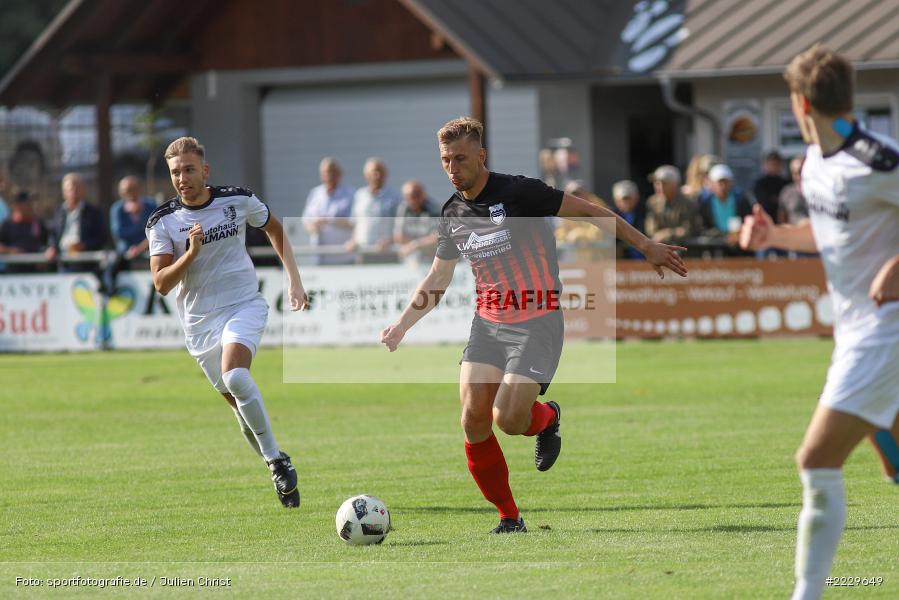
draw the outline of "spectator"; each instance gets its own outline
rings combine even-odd
[[[385,256],[393,240],[393,221],[401,200],[396,190],[385,186],[388,174],[384,161],[377,158],[370,158],[365,162],[363,173],[367,183],[366,187],[359,188],[354,195],[352,214],[354,227],[352,239],[347,244],[347,249],[352,251],[367,246],[374,246],[378,255],[363,255],[361,262],[390,262],[394,257]]]
[[[48,232],[41,220],[35,217],[30,194],[26,191],[21,191],[12,199],[10,216],[0,224],[0,254],[40,253],[47,247]],[[22,265],[12,264],[6,266],[6,272],[12,273],[34,271],[34,265]]]
[[[103,215],[99,209],[86,201],[86,186],[81,176],[76,173],[68,173],[63,177],[62,184],[63,203],[52,216],[49,228],[49,246],[46,252],[48,260],[55,260],[60,252],[71,253],[86,251],[94,251],[102,249],[106,240]],[[76,263],[69,262],[61,265],[60,271],[74,271],[93,270],[95,263],[88,262]]]
[[[120,198],[112,206],[110,210],[110,228],[117,253],[123,256],[127,260],[133,259],[147,250],[149,243],[146,237],[145,228],[150,215],[156,207],[156,203],[151,199],[143,195],[140,180],[134,176],[126,176],[120,182],[118,187]]]
[[[679,243],[698,234],[702,225],[696,202],[685,197],[680,191],[680,172],[675,166],[664,165],[657,168],[648,178],[653,182],[655,192],[648,200],[644,229],[646,235],[654,241],[668,243]]]
[[[715,234],[722,235],[738,232],[744,217],[751,214],[753,202],[750,197],[734,185],[734,176],[732,171],[726,164],[717,164],[710,169],[708,177],[710,182],[711,194],[703,198],[699,206],[704,228],[711,231]]]
[[[437,240],[437,219],[439,212],[429,203],[424,186],[420,181],[411,180],[404,183],[401,189],[403,202],[399,205],[394,223],[393,242],[399,246],[399,254],[406,264],[414,266],[431,263],[435,255]]]
[[[790,163],[790,170],[792,179],[792,183],[784,187],[781,191],[779,198],[779,213],[777,217],[777,222],[785,224],[795,225],[799,224],[808,219],[809,215],[806,201],[801,189],[801,171],[804,160],[804,156],[800,155],[792,159]]]
[[[763,175],[754,182],[753,193],[756,199],[765,211],[775,219],[778,214],[778,201],[779,195],[783,188],[791,182],[783,176],[784,161],[780,154],[776,151],[771,151],[765,157],[763,165]]]
[[[110,293],[115,293],[117,276],[119,272],[130,268],[131,261],[146,252],[150,244],[146,236],[145,228],[151,214],[156,209],[156,203],[150,198],[143,196],[140,180],[134,176],[126,176],[120,180],[118,188],[120,198],[111,206],[109,216],[110,228],[116,252],[115,259],[105,267],[102,282],[103,288]]]
[[[632,180],[621,180],[612,185],[612,193],[615,206],[614,210],[619,216],[639,231],[644,232],[646,209],[645,204],[641,202],[638,187]],[[642,254],[619,240],[618,244],[621,257],[631,259],[642,258]]]
[[[561,187],[561,175],[558,168],[553,150],[549,148],[544,148],[539,151],[538,156],[538,161],[542,180],[551,187]]]
[[[556,218],[555,237],[557,241],[576,248],[560,248],[560,261],[577,260],[589,262],[603,259],[602,249],[595,244],[603,239],[603,231],[587,220],[576,220]],[[565,185],[564,192],[583,199],[603,207],[608,208],[607,204],[600,197],[586,189],[584,183],[580,180],[572,180]]]
[[[698,202],[702,197],[710,194],[707,177],[710,168],[721,161],[716,156],[711,154],[698,154],[693,157],[688,165],[686,173],[686,182],[682,187],[681,191],[688,199],[692,199]]]
[[[0,166],[0,224],[10,216],[10,209],[7,200],[10,194],[10,181],[7,174],[4,169]]]
[[[558,224],[555,228],[555,236],[557,241],[572,244],[584,244],[602,239],[602,231],[589,222],[558,218]],[[599,197],[586,189],[581,180],[572,180],[564,188],[564,192],[586,200],[592,203],[608,208],[605,202]]]
[[[353,203],[353,190],[349,186],[341,184],[342,170],[336,159],[327,157],[320,162],[319,169],[321,184],[313,188],[308,194],[303,214],[303,226],[310,235],[312,244],[316,246],[343,246],[351,239],[353,226],[350,220]],[[346,264],[354,262],[350,254],[326,254],[317,256],[317,264],[324,265]]]

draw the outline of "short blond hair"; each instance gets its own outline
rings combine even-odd
[[[180,154],[192,153],[205,160],[205,149],[196,138],[184,136],[177,139],[170,143],[165,152],[164,157],[166,161]]]
[[[446,144],[453,142],[459,139],[464,139],[477,142],[480,146],[483,142],[483,136],[484,128],[481,122],[471,117],[459,117],[448,122],[438,131],[437,135],[439,143]]]
[[[799,93],[806,98],[812,106],[826,116],[834,116],[849,112],[853,109],[854,69],[851,63],[843,56],[819,44],[815,45],[794,57],[787,67],[783,75],[791,92]]]

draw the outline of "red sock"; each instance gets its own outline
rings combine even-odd
[[[549,405],[535,401],[531,410],[531,422],[529,427],[523,436],[534,436],[546,429],[556,419],[556,413]]]
[[[508,478],[508,469],[504,456],[495,436],[491,433],[490,437],[485,441],[473,444],[465,441],[465,449],[468,460],[468,468],[485,498],[496,506],[499,511],[501,518],[519,519],[519,511],[514,501]]]

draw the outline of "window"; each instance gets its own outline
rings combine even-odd
[[[798,124],[793,116],[788,98],[770,99],[767,103],[768,139],[765,147],[777,148],[785,157],[804,153],[805,147]],[[896,99],[892,94],[861,94],[856,97],[856,109],[853,114],[865,130],[895,138],[897,134],[897,120]]]

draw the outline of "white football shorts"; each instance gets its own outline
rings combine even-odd
[[[882,429],[890,429],[899,411],[899,341],[865,347],[837,346],[834,351],[820,403],[835,410],[854,415],[865,420]]]
[[[204,333],[186,337],[186,343],[189,353],[194,357],[214,388],[222,393],[229,393],[222,379],[222,353],[224,344],[239,343],[245,346],[255,355],[266,325],[269,307],[266,301],[260,296],[249,302],[224,309],[216,319],[215,327]]]

